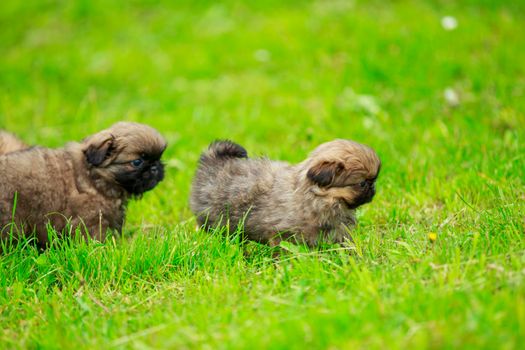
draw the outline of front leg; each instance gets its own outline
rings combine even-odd
[[[350,235],[351,227],[348,226],[344,224],[339,224],[339,225],[328,233],[328,238],[330,242],[341,244],[350,241],[350,242],[353,240],[351,234]]]
[[[108,230],[111,229],[110,222],[106,219],[101,211],[99,211],[98,215],[92,215],[92,216],[83,218],[78,216],[71,220],[71,226],[72,230],[76,230],[78,228],[79,231],[85,238],[90,237],[98,241],[104,241],[107,235]]]
[[[348,219],[333,226],[329,225],[322,226],[323,235],[327,242],[332,243],[336,243],[341,244],[349,241],[352,242],[353,240],[351,234],[352,229],[356,226],[356,221],[354,217],[347,218]]]
[[[85,195],[81,201],[79,195],[73,202],[78,205],[71,205],[72,217],[72,227],[79,227],[82,233],[90,236],[90,237],[99,241],[104,241],[107,235],[109,230],[121,233],[124,220],[125,210],[121,200],[110,201],[109,199],[102,197],[96,197],[92,195]]]

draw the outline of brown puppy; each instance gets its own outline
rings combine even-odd
[[[281,239],[293,238],[313,246],[323,241],[330,242],[341,242],[350,237],[348,230],[356,224],[355,209],[361,205],[371,201],[375,193],[375,182],[380,169],[380,160],[371,148],[352,141],[344,140],[336,140],[322,144],[316,148],[306,160],[296,165],[264,159],[248,159],[246,149],[229,141],[218,141],[211,144],[208,150],[201,155],[199,165],[193,182],[190,202],[192,211],[197,215],[198,223],[208,228],[228,222],[234,227],[239,224],[244,224],[244,232],[248,239],[264,243],[278,244]]]
[[[152,189],[163,179],[164,171],[160,158],[166,146],[166,142],[156,130],[143,124],[124,122],[119,122],[109,128],[87,138],[80,143],[70,143],[59,149],[50,149],[37,147],[0,156],[0,238],[5,239],[10,235],[27,235],[35,233],[40,246],[44,247],[48,240],[48,231],[45,226],[49,224],[58,232],[64,234],[69,232],[63,232],[67,226],[73,233],[78,227],[82,233],[100,240],[104,239],[108,230],[121,231],[128,199]]]
[[[4,131],[0,130],[0,155],[28,148],[28,146],[22,141],[12,134]]]

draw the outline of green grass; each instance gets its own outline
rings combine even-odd
[[[525,31],[525,4],[521,1],[279,1],[243,2],[66,1],[3,1],[0,7],[0,127],[16,132],[29,142],[53,147],[82,138],[122,119],[146,122],[162,131],[169,142],[165,157],[168,166],[166,180],[156,189],[130,205],[124,236],[106,243],[64,241],[40,255],[32,245],[20,245],[0,256],[0,348],[46,348],[155,348],[394,348],[517,348],[525,342]],[[197,232],[188,204],[189,187],[199,153],[214,138],[230,138],[245,146],[250,154],[297,162],[318,144],[337,137],[350,138],[373,146],[384,162],[375,200],[361,209],[352,249],[305,250],[292,246],[276,261],[269,248],[255,244],[241,245],[235,237]],[[445,88],[455,89],[460,99],[459,107],[448,106],[443,96]],[[451,32],[443,29],[440,19],[448,14],[457,18],[459,26]],[[430,232],[438,233],[434,244],[427,238]]]

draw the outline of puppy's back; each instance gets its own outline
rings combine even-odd
[[[27,196],[27,200],[32,205],[39,200],[48,203],[62,202],[58,200],[60,193],[64,191],[65,183],[57,178],[67,173],[72,172],[72,166],[70,162],[61,162],[63,155],[63,151],[38,147],[34,147],[16,152],[12,152],[4,155],[0,155],[0,168],[4,170],[0,174],[0,200],[3,203],[11,201],[14,193],[18,193],[19,196]],[[17,209],[22,210],[21,202],[19,202],[20,207]]]
[[[3,240],[9,232],[9,223],[14,222],[20,230],[25,224],[28,235],[34,228],[43,235],[47,232],[45,226],[47,219],[52,216],[55,221],[64,221],[58,213],[63,213],[65,200],[64,193],[68,185],[60,177],[72,171],[72,165],[68,162],[61,162],[63,155],[62,151],[36,147],[0,155],[0,207],[0,236]]]
[[[205,223],[209,226],[214,226],[226,213],[232,226],[236,225],[250,208],[256,203],[258,199],[270,190],[273,182],[273,171],[270,161],[263,159],[248,159],[246,150],[241,146],[230,141],[216,141],[209,146],[208,150],[202,153],[192,185],[190,200],[191,209],[197,217],[200,225]]]

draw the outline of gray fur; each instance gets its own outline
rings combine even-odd
[[[202,155],[193,181],[190,202],[191,208],[197,217],[199,224],[210,228],[228,223],[232,229],[243,222],[244,233],[248,239],[263,243],[276,244],[282,239],[294,238],[311,246],[317,245],[320,241],[341,242],[350,238],[349,231],[356,223],[354,207],[371,200],[375,192],[373,183],[379,171],[380,161],[374,151],[368,147],[348,140],[336,140],[321,145],[304,161],[296,165],[260,158],[255,159],[226,156],[216,150],[225,149],[225,142],[229,143],[230,154],[241,153],[242,147],[225,141],[214,142]],[[367,179],[370,183],[364,199],[363,190],[357,190],[355,184]]]

